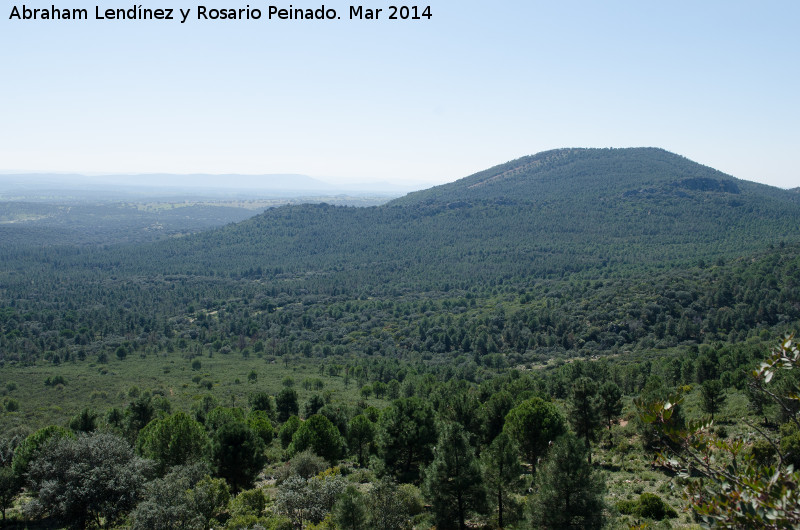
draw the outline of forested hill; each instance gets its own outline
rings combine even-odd
[[[430,204],[440,202],[451,204],[459,201],[506,200],[525,200],[537,202],[610,200],[620,196],[696,198],[698,193],[708,192],[751,197],[765,197],[796,202],[797,198],[778,189],[741,180],[662,149],[651,148],[598,149],[569,148],[548,151],[524,157],[493,167],[452,183],[409,194],[390,203],[396,205]]]
[[[97,269],[113,269],[118,273],[230,277],[301,283],[306,290],[380,292],[406,286],[415,290],[502,283],[526,284],[544,277],[558,277],[577,272],[603,276],[731,258],[800,239],[800,198],[796,193],[739,180],[660,149],[573,149],[548,152],[514,161],[444,186],[418,192],[380,207],[364,208],[305,205],[276,208],[248,220],[221,229],[145,247],[125,247],[70,259],[63,251],[55,259],[62,265],[91,263]]]

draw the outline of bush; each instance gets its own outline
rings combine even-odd
[[[337,500],[344,490],[346,485],[345,479],[337,475],[329,475],[321,477],[316,477],[306,480],[294,475],[284,482],[278,492],[276,498],[275,507],[277,512],[286,516],[292,520],[296,527],[303,527],[305,522],[318,523],[324,519],[332,509]]]
[[[794,423],[788,422],[781,427],[781,436],[780,447],[781,451],[784,455],[784,459],[787,464],[793,465],[796,469],[800,469],[800,431]]]
[[[311,450],[307,450],[299,453],[292,458],[289,463],[289,475],[297,475],[305,479],[310,478],[320,473],[326,469],[327,465],[324,459],[316,454]]]
[[[676,518],[678,513],[667,504],[657,495],[650,493],[644,493],[640,496],[639,503],[639,515],[650,519],[661,520],[665,518]]]
[[[638,500],[632,500],[623,500],[618,502],[616,506],[619,512],[625,515],[637,515],[638,507],[639,505]]]
[[[263,490],[257,488],[244,491],[231,500],[229,506],[229,510],[232,517],[242,517],[251,516],[260,517],[266,506],[267,498]]]
[[[154,528],[188,528],[203,527],[207,521],[200,513],[201,506],[195,505],[190,498],[189,492],[195,488],[199,482],[207,478],[209,471],[205,464],[196,464],[189,466],[174,466],[164,478],[156,479],[148,483],[145,496],[132,513],[129,519],[132,530],[146,530]]]
[[[424,509],[424,500],[421,492],[419,488],[412,484],[400,484],[398,487],[398,496],[405,509],[406,513],[412,516],[415,516],[422,513]]]
[[[402,499],[399,493],[397,484],[390,478],[387,477],[375,483],[366,498],[368,528],[407,528],[411,526],[411,515],[408,511],[409,498]]]
[[[758,465],[763,466],[771,465],[775,458],[776,454],[775,447],[767,440],[759,438],[753,442],[749,449],[749,453],[753,459]]]
[[[58,385],[66,385],[66,381],[63,376],[57,375],[52,377],[48,377],[43,383],[47,386],[54,387]]]
[[[199,514],[202,520],[211,522],[211,527],[215,527],[213,519],[217,519],[224,515],[225,510],[229,503],[230,499],[230,493],[227,485],[225,479],[212,478],[208,477],[199,481],[194,488],[186,492],[187,499],[195,512]]]
[[[660,521],[666,518],[673,518],[677,517],[677,512],[662,500],[658,495],[650,493],[642,493],[638,500],[628,500],[622,501],[617,504],[617,508],[621,513]]]

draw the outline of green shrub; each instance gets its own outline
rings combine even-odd
[[[232,517],[252,517],[256,518],[260,517],[266,506],[267,498],[263,490],[258,488],[243,491],[229,502],[229,511]]]
[[[305,450],[295,455],[289,462],[289,475],[297,475],[305,479],[311,478],[322,472],[327,468],[327,464],[323,458],[317,455],[311,450]]]
[[[784,455],[784,460],[786,463],[794,465],[795,469],[800,469],[800,432],[794,423],[788,422],[781,427],[781,436],[780,447],[781,451]]]
[[[618,502],[616,506],[619,512],[625,515],[637,515],[638,507],[639,505],[638,500],[623,500]]]
[[[57,375],[52,377],[47,378],[44,383],[47,387],[48,386],[54,387],[58,385],[66,385],[66,381],[63,376]]]
[[[639,515],[650,519],[661,520],[665,518],[676,518],[678,513],[667,504],[657,495],[650,493],[643,493],[639,499]]]
[[[656,494],[646,492],[641,494],[637,500],[625,500],[621,501],[617,504],[617,508],[621,513],[660,521],[666,518],[673,518],[677,517],[677,512],[667,504]]]
[[[762,438],[759,438],[753,442],[749,449],[749,453],[757,464],[761,466],[768,466],[773,462],[776,455],[775,447],[768,441]]]

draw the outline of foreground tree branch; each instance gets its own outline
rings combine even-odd
[[[761,429],[755,429],[759,435],[767,440],[777,452],[777,463],[768,466],[758,462],[744,449],[748,446],[743,439],[723,440],[710,431],[712,421],[694,421],[682,427],[673,421],[674,407],[684,399],[679,392],[664,401],[651,402],[635,401],[641,420],[655,427],[660,437],[662,449],[658,456],[660,463],[687,480],[685,496],[695,514],[709,526],[761,528],[775,529],[796,528],[800,523],[800,472],[794,470],[793,465],[787,465],[779,447]],[[763,363],[752,374],[756,388],[778,404],[789,417],[789,421],[798,423],[798,415],[788,403],[800,401],[796,388],[787,391],[769,390],[762,388],[771,382],[777,369],[794,370],[799,368],[800,354],[793,337],[785,338]]]

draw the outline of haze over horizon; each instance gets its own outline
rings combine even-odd
[[[27,170],[17,171],[0,169],[0,192],[7,191],[22,183],[26,188],[24,180],[31,176],[33,188],[40,184],[51,185],[58,189],[82,188],[91,189],[135,189],[158,193],[162,190],[184,191],[191,190],[199,193],[240,192],[250,191],[257,192],[283,191],[293,193],[310,192],[327,194],[348,193],[396,196],[455,182],[471,175],[463,175],[456,178],[436,181],[410,180],[371,180],[355,177],[322,177],[293,173],[237,174],[189,173],[80,173]],[[774,186],[783,189],[794,189],[798,186]],[[741,180],[769,185],[773,184],[746,179]],[[510,160],[493,165],[510,162]]]
[[[168,173],[118,174],[105,173],[87,174],[60,172],[32,171],[0,171],[0,193],[15,190],[36,190],[44,186],[53,190],[135,190],[155,193],[173,191],[217,194],[221,192],[280,192],[337,194],[346,193],[394,196],[431,187],[439,184],[407,181],[369,181],[365,179],[317,177],[299,174],[191,174]]]
[[[561,147],[660,147],[739,178],[786,188],[800,185],[796,145],[800,145],[800,72],[791,67],[800,48],[800,36],[793,25],[800,15],[800,4],[786,0],[759,5],[748,2],[675,2],[659,5],[630,1],[603,3],[578,0],[560,3],[508,2],[490,6],[480,2],[443,1],[432,4],[430,21],[348,20],[346,4],[325,3],[343,14],[339,21],[189,21],[185,24],[150,21],[19,21],[0,16],[0,43],[9,53],[2,60],[6,82],[0,88],[4,106],[0,137],[0,170],[87,173],[273,174],[340,175],[354,181],[446,183],[518,157]],[[169,7],[197,7],[186,0],[174,0]],[[131,7],[122,0],[111,0],[106,7]]]

